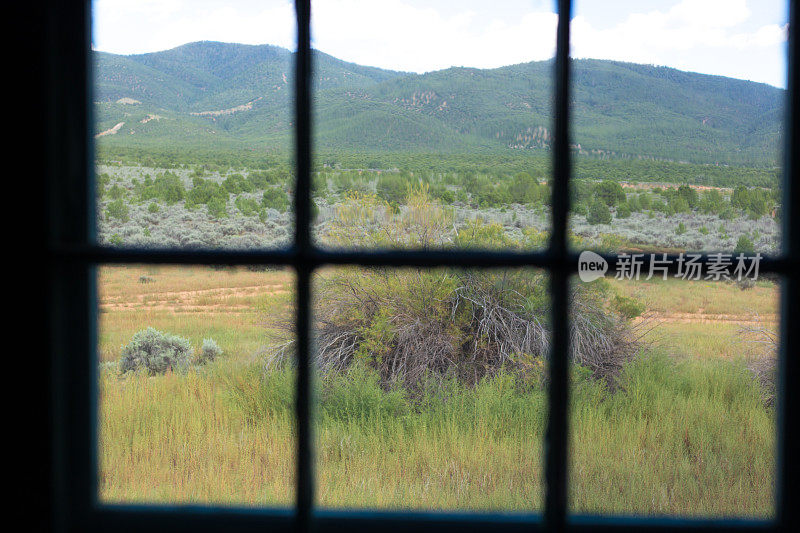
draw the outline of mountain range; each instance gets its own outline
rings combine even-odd
[[[314,50],[313,89],[314,146],[319,151],[457,153],[549,150],[552,132],[552,61],[532,62],[493,69],[455,67],[423,74],[392,71],[350,63]],[[165,51],[136,55],[119,55],[94,51],[96,140],[100,145],[145,148],[166,146],[217,149],[289,150],[292,142],[292,51],[269,45],[249,45],[214,42],[194,42]],[[765,84],[647,65],[589,59],[572,61],[571,97],[573,150],[591,157],[631,157],[756,166],[776,166],[778,157],[785,91]]]

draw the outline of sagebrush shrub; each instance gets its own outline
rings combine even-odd
[[[169,371],[182,371],[189,365],[192,352],[192,348],[189,340],[178,336],[162,332],[150,327],[136,333],[128,345],[123,347],[120,363],[120,369],[121,373],[140,370],[145,370],[151,375],[163,374]]]
[[[204,339],[197,362],[202,365],[215,361],[218,357],[222,355],[222,351],[218,344],[213,339],[209,338],[210,339]]]
[[[547,275],[533,269],[508,269],[476,272],[459,269],[402,269],[372,268],[335,270],[319,277],[316,305],[316,363],[323,376],[337,375],[361,367],[377,372],[382,387],[389,389],[399,384],[417,389],[429,376],[439,380],[453,378],[471,385],[505,370],[529,374],[531,369],[542,368],[550,349],[550,310]],[[328,226],[327,240],[335,244],[367,243],[385,247],[436,247],[530,249],[528,242],[539,242],[540,232],[523,232],[524,240],[512,241],[500,225],[474,220],[455,230],[452,212],[429,198],[425,187],[411,190],[400,213],[393,214],[385,202],[374,196],[353,196],[352,201],[342,203]],[[572,301],[571,340],[573,361],[588,368],[593,376],[612,382],[635,348],[625,315],[608,308],[604,285],[598,284],[574,286],[570,296]],[[270,364],[288,361],[293,346],[292,341],[273,347]]]

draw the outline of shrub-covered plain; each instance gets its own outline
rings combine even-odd
[[[101,272],[101,354],[106,362],[119,360],[121,349],[145,323],[188,340],[196,354],[210,336],[225,354],[210,366],[189,365],[186,370],[152,377],[145,372],[120,374],[118,367],[104,364],[101,370],[100,488],[103,501],[290,505],[294,488],[294,372],[292,366],[274,367],[264,346],[285,335],[282,324],[291,319],[291,276],[285,271],[215,270],[203,267],[105,267]],[[572,365],[571,436],[571,505],[575,512],[771,517],[774,464],[774,409],[764,400],[764,390],[747,366],[735,327],[675,322],[657,327],[629,363],[624,365],[612,387],[584,365]],[[546,362],[532,358],[524,374],[512,365],[469,382],[455,374],[425,377],[415,386],[387,382],[369,359],[353,363],[345,372],[318,373],[315,439],[318,502],[324,506],[437,509],[541,510],[543,489],[542,440],[546,419]],[[736,313],[749,304],[765,318],[775,312],[775,287],[761,282],[746,294],[729,284],[653,280],[634,286],[612,282],[608,288],[621,297],[608,302],[633,317],[642,310],[631,302],[644,302],[648,311]],[[139,284],[141,275],[149,275],[155,282]]]
[[[351,268],[319,271],[314,279],[317,406],[315,422],[317,497],[321,506],[519,511],[541,509],[543,493],[542,440],[547,418],[549,311],[546,275],[529,269],[485,271]],[[612,280],[574,286],[571,292],[571,507],[575,512],[769,517],[773,514],[774,408],[764,365],[770,354],[748,357],[733,320],[753,323],[744,313],[755,312],[769,321],[762,331],[774,332],[775,285],[769,280],[745,286],[672,280],[623,285]],[[272,269],[117,267],[101,270],[100,489],[104,501],[290,505],[293,499],[295,427],[291,273]],[[447,168],[408,158],[394,165],[377,161],[337,160],[318,165],[313,174],[314,236],[322,246],[339,248],[458,248],[529,250],[547,246],[551,192],[545,165],[515,168],[515,163]],[[768,172],[744,188],[743,169],[629,161],[625,167],[579,159],[572,191],[570,242],[578,248],[771,252],[779,247],[780,197]],[[151,158],[146,166],[108,162],[98,167],[98,225],[100,242],[114,246],[247,249],[286,246],[292,242],[292,173],[284,162],[256,163],[159,161]],[[670,178],[653,184],[653,168],[666,171]],[[678,178],[685,169],[693,181]]]
[[[202,165],[162,168],[108,164],[98,166],[98,207],[99,237],[103,243],[139,247],[227,248],[246,249],[285,246],[291,242],[293,221],[290,195],[293,189],[293,174],[282,165],[261,169]],[[573,182],[571,229],[587,246],[608,247],[610,234],[629,247],[645,246],[694,251],[733,251],[742,236],[752,242],[754,251],[773,252],[779,247],[780,191],[766,187],[700,188],[696,186],[585,178]],[[463,227],[476,220],[499,224],[508,238],[522,243],[524,230],[548,231],[550,186],[544,169],[530,172],[416,171],[395,168],[346,170],[326,167],[314,171],[315,235],[325,244],[328,227],[342,204],[355,195],[373,195],[397,213],[410,209],[408,191],[424,187],[430,197],[452,208],[454,227]],[[364,246],[363,242],[350,242],[349,246]],[[674,231],[680,224],[685,231]]]

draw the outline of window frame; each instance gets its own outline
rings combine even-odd
[[[316,247],[311,238],[311,91],[310,0],[296,0],[298,39],[295,69],[295,144],[297,179],[294,198],[296,233],[293,245],[287,249],[255,251],[204,251],[115,249],[95,244],[94,159],[92,129],[91,0],[64,1],[45,0],[43,13],[43,79],[46,115],[45,170],[46,247],[48,276],[48,350],[52,380],[50,386],[53,524],[59,528],[92,531],[110,530],[201,531],[311,530],[359,532],[385,528],[414,528],[422,532],[517,530],[554,530],[591,531],[620,530],[653,531],[785,530],[798,523],[794,484],[799,481],[797,453],[798,392],[788,381],[798,374],[795,355],[800,353],[800,334],[793,317],[800,317],[800,213],[800,149],[800,104],[797,90],[798,60],[796,31],[798,0],[789,0],[788,82],[783,175],[783,249],[781,255],[762,259],[761,272],[782,275],[781,295],[775,517],[768,520],[568,515],[568,318],[567,287],[578,261],[567,245],[570,167],[569,128],[570,79],[569,56],[571,0],[558,0],[558,22],[554,85],[553,210],[551,239],[547,250],[532,252],[446,251],[328,251]],[[311,414],[311,363],[309,352],[312,271],[325,265],[499,267],[538,267],[550,272],[553,333],[548,421],[545,438],[545,500],[543,513],[452,513],[319,510],[315,508]],[[296,270],[298,362],[296,415],[298,424],[296,505],[287,509],[157,505],[114,505],[98,503],[96,323],[97,315],[96,265],[112,263],[225,264],[272,264],[292,267]]]

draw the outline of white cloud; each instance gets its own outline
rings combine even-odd
[[[467,1],[459,2],[408,0],[312,0],[312,33],[315,47],[342,59],[362,64],[421,73],[453,66],[487,68],[553,57],[557,16],[546,7],[553,2],[523,2],[504,4],[495,11]],[[753,9],[763,15],[765,3],[742,0],[676,0],[671,7],[628,14],[603,13],[604,22],[580,14],[572,20],[572,56],[587,57],[672,66],[680,69],[732,76],[783,85],[785,73],[784,45],[788,28],[772,19],[756,25]],[[252,44],[268,43],[294,49],[296,35],[293,0],[95,0],[95,48],[111,52],[136,53],[166,49],[196,40],[214,40]]]
[[[764,48],[785,42],[788,37],[788,23],[782,26],[775,24],[771,24],[760,27],[755,32],[747,33],[738,33],[731,36],[729,40],[731,45],[741,49]]]
[[[418,7],[402,0],[367,1],[363,0],[315,0],[312,7],[312,31],[315,47],[340,58],[364,64],[409,71],[422,72],[454,66],[469,66],[486,68],[551,57],[554,53],[556,15],[549,12],[533,12],[525,14],[513,25],[499,19],[480,20],[475,12],[453,10],[452,14],[430,7]]]
[[[666,15],[668,20],[682,26],[691,27],[714,28],[724,28],[731,27],[746,21],[750,17],[751,12],[747,5],[746,0],[684,0],[671,8]]]
[[[612,27],[599,29],[583,15],[573,18],[571,52],[574,57],[620,60],[641,63],[664,65],[707,73],[740,77],[782,86],[784,71],[781,65],[784,61],[781,45],[786,41],[787,28],[774,23],[743,31],[738,28],[749,20],[752,14],[745,0],[684,0],[667,10],[631,14]]]
[[[293,49],[296,41],[296,26],[293,2],[289,0],[251,0],[235,3],[183,0],[94,0],[94,46],[98,49],[111,52],[129,54],[168,49],[191,41],[208,40],[254,44],[268,43]]]

